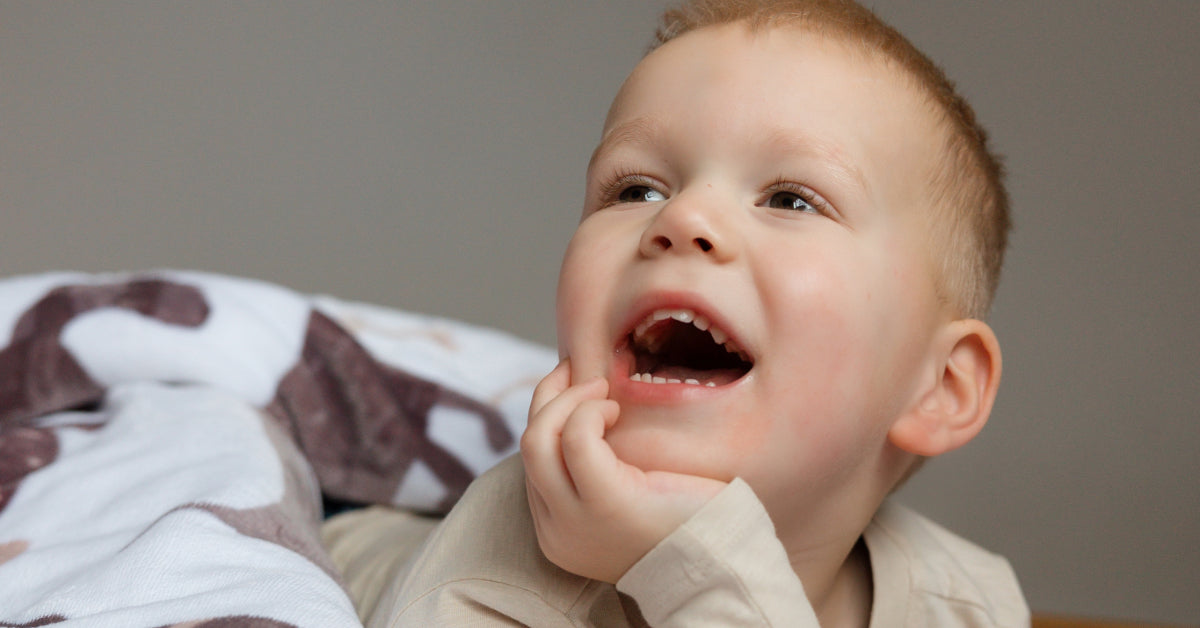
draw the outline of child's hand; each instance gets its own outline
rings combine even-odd
[[[608,383],[602,377],[571,386],[569,361],[564,361],[540,383],[533,394],[528,425],[521,442],[530,506],[540,547],[549,560],[569,572],[614,584],[628,569],[725,486],[724,482],[695,476],[656,471],[647,473],[618,459],[603,435],[617,421],[620,409],[617,402],[607,399]]]

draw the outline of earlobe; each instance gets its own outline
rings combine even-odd
[[[978,320],[966,319],[951,322],[944,329],[934,348],[939,374],[920,393],[914,404],[894,422],[889,432],[889,442],[904,451],[926,457],[940,455],[967,443],[980,431],[988,419],[998,388],[1001,372],[1001,354],[995,334],[987,324]]]

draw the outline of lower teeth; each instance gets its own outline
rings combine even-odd
[[[683,380],[671,378],[656,377],[649,374],[644,374],[636,373],[630,376],[630,380],[644,383],[665,384],[671,384],[702,385],[706,387],[715,387],[715,383],[711,382],[706,382],[702,384],[698,380],[689,378]]]

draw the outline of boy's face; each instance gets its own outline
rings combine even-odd
[[[777,518],[790,508],[811,508],[854,485],[873,481],[892,420],[913,403],[920,385],[938,373],[928,353],[932,334],[945,317],[935,295],[931,259],[924,250],[929,173],[944,135],[918,92],[883,64],[855,50],[795,28],[775,28],[753,35],[739,25],[699,29],[667,44],[642,61],[617,96],[589,170],[584,217],[565,255],[557,298],[560,350],[571,359],[574,382],[603,375],[622,413],[606,437],[621,458],[644,469],[670,470],[724,479],[743,476]],[[676,317],[654,324],[648,323],[669,313]]]

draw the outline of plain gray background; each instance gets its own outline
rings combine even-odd
[[[2,2],[0,6],[0,275],[56,269],[117,270],[192,268],[257,277],[297,288],[497,326],[534,340],[553,344],[553,293],[559,258],[579,212],[584,168],[610,97],[649,41],[662,2],[631,0],[601,2],[451,0],[438,2]],[[1005,379],[991,423],[976,442],[927,466],[902,496],[944,524],[1010,557],[1036,610],[1187,623],[1200,622],[1200,298],[1196,235],[1200,228],[1200,2],[878,0],[872,5],[947,69],[974,104],[1008,161],[1017,226],[993,320],[1005,352]]]

